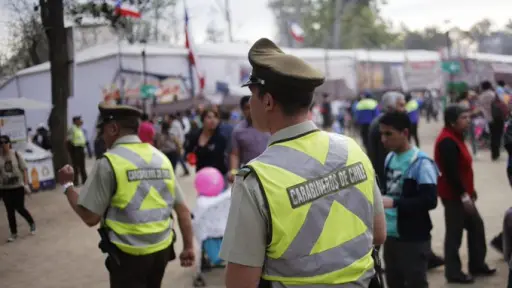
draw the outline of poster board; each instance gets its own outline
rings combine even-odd
[[[20,109],[9,109],[5,110],[0,110],[0,134],[9,136],[12,142],[25,142],[28,136],[27,131],[26,125],[25,114],[24,110]]]
[[[51,189],[55,187],[55,178],[52,160],[52,158],[45,158],[38,160],[26,161],[29,180],[30,185],[33,191],[35,191]]]

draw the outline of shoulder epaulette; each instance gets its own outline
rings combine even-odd
[[[252,170],[249,168],[246,167],[239,169],[236,175],[239,176],[243,177],[244,178],[248,176],[251,172]]]

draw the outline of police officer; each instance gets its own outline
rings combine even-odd
[[[269,39],[259,39],[249,51],[249,61],[253,68],[251,77],[245,85],[251,90],[250,109],[255,128],[271,134],[269,148],[239,171],[235,179],[228,222],[220,255],[227,261],[226,284],[227,288],[254,287],[367,287],[374,274],[374,263],[371,255],[373,246],[384,243],[386,232],[382,201],[370,160],[354,140],[344,136],[321,131],[307,117],[315,88],[323,83],[324,76],[299,58],[285,54]]]
[[[81,177],[82,184],[86,182],[87,177],[87,173],[85,167],[85,149],[87,142],[84,132],[82,128],[83,123],[80,116],[74,116],[72,119],[73,124],[68,130],[68,146],[72,164],[75,171],[77,172],[73,181],[75,185],[80,185],[78,177]]]
[[[184,201],[182,191],[176,180],[171,163],[162,153],[149,144],[142,143],[137,134],[139,123],[140,111],[128,106],[111,106],[99,105],[100,115],[99,127],[108,149],[103,158],[96,162],[89,178],[78,194],[73,184],[74,174],[73,167],[66,165],[58,171],[58,179],[72,208],[87,225],[92,227],[101,222],[100,235],[106,235],[99,244],[109,255],[105,263],[110,275],[110,287],[142,287],[153,288],[160,287],[166,266],[171,256],[172,244],[175,235],[172,229],[172,208],[176,211],[179,225],[183,235],[184,249],[180,256],[181,266],[191,266],[194,261],[193,240],[190,213]]]

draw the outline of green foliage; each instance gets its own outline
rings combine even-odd
[[[269,0],[269,6],[274,14],[282,36],[287,34],[288,22],[293,20],[300,23],[306,34],[304,47],[337,47],[334,42],[336,38],[333,34],[334,26],[336,18],[336,1],[330,0],[315,0],[303,1],[279,0]],[[395,33],[390,32],[390,25],[381,18],[378,13],[378,6],[386,3],[384,1],[368,0],[345,0],[342,11],[340,24],[339,47],[344,48],[379,48],[393,46],[397,40],[399,35]]]

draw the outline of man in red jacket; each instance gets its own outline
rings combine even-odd
[[[466,109],[458,105],[449,105],[444,112],[445,126],[436,140],[434,159],[441,172],[438,182],[438,194],[442,201],[445,211],[445,220],[446,228],[444,249],[445,253],[445,276],[449,283],[458,283],[465,284],[474,282],[473,276],[489,276],[495,274],[496,269],[490,269],[485,262],[486,246],[484,224],[474,203],[477,197],[474,186],[472,163],[472,157],[464,142],[464,133],[469,127],[470,116]],[[463,273],[461,269],[460,257],[458,252],[460,247],[464,228],[467,230],[469,257],[470,261],[469,271],[472,276]]]

